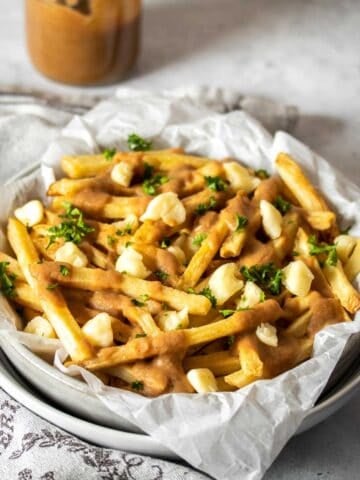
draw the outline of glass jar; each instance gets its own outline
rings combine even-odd
[[[69,84],[84,85],[112,83],[120,79],[129,71],[136,61],[139,48],[141,5],[141,0],[26,0],[26,24],[28,51],[35,67],[42,73],[53,80]]]

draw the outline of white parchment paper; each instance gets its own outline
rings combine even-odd
[[[67,370],[61,365],[62,355],[58,352],[56,365],[68,374],[81,373],[85,380],[103,403],[116,414],[126,417],[140,428],[167,446],[195,467],[220,480],[260,479],[290,437],[295,433],[304,417],[320,395],[350,339],[360,332],[360,315],[353,322],[329,327],[316,335],[313,358],[272,380],[262,380],[233,393],[216,393],[205,395],[171,394],[152,399],[106,386],[92,374],[76,367]],[[59,160],[63,154],[99,152],[104,146],[125,149],[127,136],[134,132],[153,140],[156,148],[168,146],[182,146],[189,152],[219,159],[231,156],[256,169],[264,168],[273,172],[273,161],[279,151],[286,151],[292,154],[326,195],[341,216],[343,225],[354,223],[351,233],[360,237],[360,190],[343,177],[326,162],[288,134],[277,132],[274,138],[255,120],[244,112],[218,113],[186,96],[166,93],[155,95],[146,92],[120,91],[116,97],[101,103],[85,116],[74,118],[47,150],[42,160],[42,177],[37,173],[31,177],[1,189],[2,204],[0,214],[0,222],[3,227],[14,208],[30,198],[43,197],[47,185],[60,175]],[[2,297],[0,304],[0,311],[3,320],[12,316],[12,323],[16,322]],[[3,234],[0,238],[0,248],[6,244]],[[8,328],[8,334],[19,335],[15,331]],[[23,333],[18,340],[25,342]],[[33,347],[26,337],[26,345]]]

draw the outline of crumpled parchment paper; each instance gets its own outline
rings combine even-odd
[[[316,336],[313,358],[272,380],[261,380],[234,393],[215,393],[204,395],[170,394],[151,399],[105,386],[98,378],[85,370],[74,367],[67,369],[60,364],[63,357],[61,351],[56,356],[56,366],[69,374],[80,373],[101,401],[114,412],[126,417],[144,431],[164,444],[192,465],[219,480],[260,479],[287,441],[296,431],[304,417],[320,395],[350,339],[360,333],[360,315],[356,315],[354,322],[327,327]],[[120,91],[116,97],[102,102],[83,117],[74,117],[58,138],[50,145],[42,159],[42,176],[38,174],[1,189],[2,207],[0,213],[0,223],[4,226],[9,213],[17,206],[31,198],[44,196],[46,185],[60,175],[59,160],[62,155],[98,152],[107,146],[125,150],[128,134],[135,132],[144,137],[153,139],[155,148],[170,146],[182,146],[190,153],[216,158],[233,157],[256,169],[263,168],[274,172],[273,163],[277,153],[285,151],[293,155],[323,192],[342,218],[343,225],[354,223],[351,233],[360,237],[360,190],[304,145],[285,133],[279,132],[273,137],[254,119],[244,112],[217,113],[186,96],[127,91]],[[1,297],[0,310],[3,320],[11,317],[5,300]],[[0,234],[0,248],[5,244],[4,236]],[[7,334],[18,335],[15,331],[9,329]],[[31,339],[25,341],[31,349]],[[23,333],[18,340],[25,342]]]

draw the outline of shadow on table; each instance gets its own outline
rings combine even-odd
[[[287,20],[289,9],[293,12],[303,7],[302,0],[274,0],[270,2],[266,0],[196,0],[179,2],[172,0],[165,4],[153,3],[146,6],[144,14],[143,43],[141,57],[135,74],[145,74],[164,67],[174,62],[179,62],[210,48],[235,32],[237,32],[237,41],[248,46],[248,54],[251,55],[252,44],[257,40],[260,35],[265,38],[264,49],[264,55],[268,55],[271,48],[271,38],[276,32]]]

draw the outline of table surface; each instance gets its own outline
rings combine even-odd
[[[137,67],[121,86],[158,90],[186,85],[208,85],[233,87],[246,94],[260,95],[299,106],[302,117],[294,134],[352,178],[360,180],[360,58],[358,54],[360,39],[360,3],[355,0],[248,0],[145,0],[143,48]],[[359,393],[349,404],[324,423],[290,441],[266,475],[266,480],[305,480],[318,478],[329,480],[352,480],[359,477],[360,422]],[[43,78],[31,66],[25,51],[21,0],[12,0],[10,9],[8,0],[0,0],[0,91],[8,86],[39,90],[64,95],[86,95],[111,94],[117,86],[81,89],[59,85]]]

